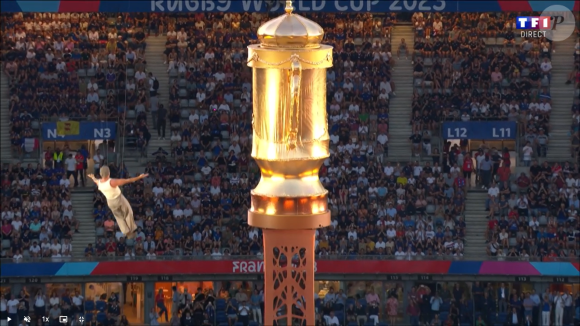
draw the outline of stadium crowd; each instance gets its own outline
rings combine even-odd
[[[14,165],[6,164],[1,169],[2,177],[2,210],[1,214],[2,226],[2,246],[1,257],[20,261],[25,258],[51,257],[55,260],[70,258],[72,253],[71,240],[74,234],[78,232],[79,224],[74,212],[71,197],[71,183],[65,170],[65,165],[71,165],[76,169],[78,161],[70,156],[67,160],[61,164],[43,167],[39,164],[35,167],[30,164],[23,168],[20,163]]]
[[[505,151],[483,147],[471,157],[464,145],[443,148],[444,164],[439,167],[439,149],[431,150],[430,139],[439,122],[445,120],[511,119],[525,122],[524,138],[530,142],[522,149],[524,164],[530,164],[532,158],[546,156],[549,129],[550,97],[549,93],[551,44],[546,40],[520,40],[513,35],[513,19],[504,24],[489,14],[471,15],[455,25],[451,15],[435,15],[425,18],[417,12],[413,17],[417,37],[412,52],[416,90],[413,100],[412,141],[417,154],[432,155],[434,163],[423,165],[417,162],[392,164],[385,162],[388,155],[388,102],[395,86],[390,80],[390,68],[394,65],[390,45],[390,28],[397,19],[394,15],[381,19],[359,16],[333,22],[323,19],[321,24],[328,32],[325,41],[336,47],[334,68],[328,71],[329,122],[333,154],[321,170],[321,179],[329,191],[334,220],[332,227],[318,232],[318,255],[365,254],[392,255],[402,259],[417,256],[461,256],[465,231],[463,214],[466,187],[471,187],[471,173],[477,174],[477,185],[496,190],[495,182],[508,182],[510,197],[516,180],[509,174],[510,160]],[[248,70],[242,63],[245,59],[244,46],[257,40],[255,34],[242,35],[238,32],[265,20],[260,14],[224,15],[224,21],[178,18],[168,25],[165,58],[171,80],[168,108],[160,106],[153,119],[160,138],[165,138],[166,124],[170,125],[171,150],[159,149],[151,154],[157,158],[145,170],[152,176],[145,187],[136,186],[134,200],[141,229],[136,242],[122,243],[120,253],[113,249],[115,240],[110,226],[101,232],[107,239],[99,240],[97,254],[106,254],[102,249],[110,247],[109,255],[148,256],[184,254],[213,256],[258,254],[261,248],[260,231],[251,229],[242,221],[249,202],[248,192],[258,181],[258,170],[249,157],[250,137],[251,87]],[[95,206],[97,223],[112,222],[103,211],[102,207]],[[496,199],[490,205],[490,216],[498,214]],[[377,72],[364,67],[369,61],[378,67]],[[399,56],[406,49],[404,39],[397,50]],[[366,29],[370,33],[367,39],[360,37]],[[127,130],[133,130],[134,124],[129,120]],[[476,39],[484,35],[488,44]],[[448,29],[440,28],[441,24],[455,27]],[[238,28],[237,22],[250,24]],[[471,25],[478,25],[479,34]]]
[[[430,138],[432,133],[438,131],[438,123],[442,121],[460,121],[505,120],[521,122],[521,132],[528,145],[522,147],[524,162],[529,161],[530,156],[546,157],[549,140],[550,125],[551,99],[549,90],[552,67],[551,61],[552,43],[546,38],[521,38],[515,34],[515,14],[508,14],[502,19],[493,14],[461,14],[459,20],[455,14],[430,15],[425,18],[422,13],[415,13],[412,18],[415,28],[415,37],[413,49],[408,49],[404,39],[399,46],[399,52],[410,52],[413,60],[414,87],[412,126],[424,140],[424,145],[419,141],[413,142],[425,149],[426,154],[430,155],[431,149]]]
[[[398,325],[406,314],[410,325],[526,325],[526,321],[531,325],[564,325],[572,323],[575,317],[575,309],[580,308],[580,295],[547,288],[544,293],[538,293],[534,290],[525,290],[503,283],[455,282],[432,284],[417,284],[411,288],[409,292],[405,292],[401,284],[368,284],[361,286],[355,282],[348,282],[344,289],[328,288],[315,294],[316,325],[346,325],[350,326],[371,325]],[[222,282],[222,287],[218,289],[197,289],[195,293],[188,292],[187,288],[181,289],[173,286],[170,307],[166,307],[163,292],[158,293],[157,306],[150,312],[151,320],[164,319],[172,325],[184,324],[184,320],[192,320],[195,325],[210,325],[214,320],[217,325],[262,325],[264,304],[263,292],[259,287],[243,282],[235,287],[229,282]],[[289,308],[298,316],[302,312],[298,303]],[[283,314],[287,307],[282,307],[279,312]]]
[[[20,13],[20,14],[2,14],[3,27],[4,73],[8,76],[10,89],[11,139],[13,152],[19,154],[37,149],[38,144],[28,140],[37,138],[41,122],[74,120],[103,121],[107,120],[116,121],[127,108],[146,101],[149,94],[144,88],[144,83],[146,36],[143,30],[143,20],[126,14],[72,13]]]
[[[38,148],[38,132],[41,121],[96,120],[116,120],[119,113],[125,112],[125,104],[133,105],[149,96],[149,87],[144,88],[141,81],[134,81],[145,68],[144,53],[146,46],[143,24],[144,18],[131,16],[126,14],[110,15],[79,13],[61,13],[55,14],[37,13],[3,14],[3,69],[8,78],[10,94],[9,102],[12,151],[18,155],[32,152]],[[85,184],[85,176],[90,152],[84,147],[74,151],[66,143],[63,148],[45,148],[43,165],[23,167],[19,164],[4,166],[2,172],[2,257],[11,257],[16,260],[32,257],[70,258],[72,253],[71,238],[79,227],[70,198],[70,188]],[[105,160],[98,151],[92,158],[96,167]]]
[[[523,165],[530,166],[529,174],[511,175],[511,159],[508,149],[489,148],[484,144],[478,149],[468,149],[464,141],[450,149],[446,145],[444,151],[452,170],[461,171],[469,180],[475,171],[477,184],[488,191],[486,205],[489,221],[486,237],[490,256],[530,258],[577,257],[580,246],[580,225],[576,215],[578,204],[576,185],[577,166],[544,163],[539,166],[536,159],[546,157],[549,142],[551,102],[550,92],[552,43],[547,39],[521,39],[515,35],[515,16],[504,20],[488,14],[462,14],[460,22],[454,23],[455,15],[435,15],[425,18],[422,13],[415,13],[412,18],[415,26],[415,39],[411,55],[414,63],[415,90],[413,100],[413,117],[411,121],[415,134],[411,136],[416,147],[424,147],[424,153],[431,154],[429,139],[440,121],[507,120],[520,122],[524,147],[520,148]],[[407,50],[403,39],[399,47],[399,55]]]
[[[571,128],[570,132],[571,138],[571,149],[572,157],[576,159],[576,162],[580,162],[580,127],[579,129],[580,121],[580,28],[576,34],[578,38],[574,48],[574,69],[570,72],[566,83],[570,84],[574,83],[575,87],[574,100],[571,108],[572,118]]]
[[[61,325],[62,316],[66,316],[71,324],[78,323],[81,317],[85,320],[88,325],[112,325],[129,326],[128,318],[123,314],[122,303],[119,298],[119,293],[101,293],[95,296],[94,285],[89,285],[86,292],[87,298],[83,297],[80,289],[56,288],[49,289],[45,292],[42,287],[29,290],[24,287],[18,295],[12,294],[3,295],[0,299],[3,307],[3,321],[7,317],[16,322],[17,320],[24,321],[26,317],[33,315],[32,319],[35,325]],[[8,312],[5,317],[6,309]]]
[[[258,181],[258,170],[249,157],[251,142],[251,77],[245,64],[245,46],[258,40],[253,30],[268,18],[259,13],[228,14],[218,17],[156,15],[46,14],[7,15],[5,29],[5,73],[10,77],[13,151],[22,152],[26,138],[33,137],[39,121],[75,119],[84,116],[94,120],[120,119],[126,136],[132,137],[144,156],[154,128],[162,139],[168,123],[172,149],[158,149],[146,171],[152,175],[145,186],[127,189],[132,202],[136,204],[140,236],[125,249],[122,241],[100,195],[95,195],[95,222],[102,237],[86,254],[145,255],[203,254],[212,256],[260,253],[260,232],[245,225],[242,217],[249,204],[248,192]],[[424,153],[433,157],[433,163],[388,163],[388,106],[395,87],[391,80],[393,61],[389,31],[398,18],[393,14],[379,17],[366,14],[332,17],[313,17],[326,29],[325,42],[335,46],[334,67],[328,71],[329,118],[332,154],[321,171],[321,179],[330,192],[330,203],[334,219],[332,227],[318,232],[318,255],[364,254],[397,256],[402,259],[414,256],[461,256],[465,231],[463,214],[466,187],[471,186],[471,173],[478,174],[477,184],[494,194],[500,183],[502,196],[519,198],[512,181],[527,192],[526,200],[540,201],[534,177],[529,188],[519,186],[522,176],[516,179],[501,172],[501,167],[509,168],[511,162],[495,149],[482,148],[472,159],[464,145],[442,148],[444,164],[439,167],[439,149],[431,147],[430,140],[440,121],[496,119],[524,121],[522,159],[527,166],[535,157],[545,157],[549,140],[551,44],[547,39],[518,39],[513,32],[514,16],[508,13],[505,21],[492,14],[451,14],[424,15],[416,12],[411,19],[416,31],[413,50],[402,39],[396,53],[412,56],[415,82],[411,122],[413,133],[410,138],[416,155]],[[152,110],[150,99],[160,87],[146,68],[145,53],[147,33],[165,33],[167,40],[164,56],[170,78],[169,103]],[[489,228],[490,248],[497,248],[499,255],[529,254],[515,249],[514,241],[523,246],[511,222],[511,238]],[[504,225],[505,200],[489,195],[490,217],[501,214],[498,224]],[[46,151],[49,164],[65,164],[69,148]],[[47,175],[51,179],[85,174],[73,168]],[[571,239],[579,231],[572,221],[563,226]],[[146,126],[148,110],[153,116],[154,126]]]
[[[488,199],[485,206],[489,212],[488,230],[486,235],[488,242],[488,254],[499,257],[546,258],[550,259],[557,258],[578,257],[580,253],[580,223],[576,212],[580,206],[578,199],[578,166],[565,163],[562,167],[558,162],[551,165],[547,162],[541,164],[533,160],[528,172],[523,172],[514,178],[513,183],[506,181],[497,183],[493,182],[488,190]]]
[[[466,188],[472,186],[471,173],[477,174],[477,184],[489,192],[490,229],[487,235],[490,254],[502,256],[561,256],[579,249],[577,219],[550,208],[552,197],[567,197],[553,188],[563,182],[574,190],[572,172],[543,171],[515,177],[506,172],[511,163],[505,152],[483,147],[471,157],[464,143],[442,149],[443,164],[439,166],[440,151],[431,149],[430,140],[440,121],[496,119],[523,120],[525,145],[522,149],[523,163],[530,166],[533,159],[545,156],[549,139],[551,43],[544,39],[520,39],[514,36],[512,14],[504,21],[491,14],[462,14],[459,21],[454,14],[425,15],[416,12],[412,18],[416,36],[411,50],[402,39],[396,53],[412,56],[415,82],[411,122],[413,133],[410,138],[416,154],[425,153],[433,157],[433,162],[388,163],[389,99],[396,89],[390,78],[394,62],[391,50],[390,30],[398,18],[394,14],[378,17],[367,14],[333,17],[314,17],[326,30],[325,42],[335,46],[334,67],[328,71],[329,126],[332,154],[321,169],[321,180],[329,190],[334,224],[317,235],[318,255],[389,255],[402,259],[419,256],[461,257],[465,232],[463,215]],[[22,151],[23,138],[31,137],[40,120],[65,120],[86,115],[89,119],[120,119],[126,136],[133,136],[145,156],[151,128],[158,130],[158,138],[166,138],[165,129],[169,123],[171,149],[158,149],[145,171],[151,175],[144,186],[128,187],[127,193],[136,210],[139,235],[135,241],[125,241],[120,235],[101,195],[96,192],[94,217],[100,239],[92,248],[86,248],[87,255],[155,256],[160,255],[254,255],[261,251],[260,231],[248,227],[242,219],[249,204],[248,190],[257,184],[259,174],[249,155],[251,143],[251,86],[244,47],[258,39],[252,31],[268,17],[255,13],[204,17],[198,16],[73,14],[6,16],[5,36],[6,55],[5,73],[10,77],[13,151]],[[152,112],[150,98],[160,87],[145,67],[146,33],[166,33],[167,39],[164,55],[170,80],[168,108],[161,104]],[[67,176],[83,176],[88,154],[74,167],[66,149],[47,150],[46,161],[56,169],[40,168],[49,185],[56,180],[68,189]],[[567,221],[549,243],[545,249],[540,230],[545,226],[550,233],[555,216]],[[154,126],[146,126],[148,110],[153,116]],[[564,208],[576,207],[572,194]],[[14,184],[15,174],[7,174],[8,180]],[[121,176],[129,173],[121,168],[117,171]],[[64,172],[55,165],[68,166]]]
[[[389,101],[395,89],[391,76],[394,65],[389,31],[398,19],[394,14],[378,17],[367,14],[314,16],[326,31],[325,42],[334,45],[334,67],[327,72],[327,92],[332,155],[321,168],[320,179],[328,191],[333,220],[331,227],[317,231],[317,256],[363,255],[392,256],[400,260],[427,257],[453,258],[462,256],[466,225],[463,218],[466,190],[477,185],[489,192],[486,206],[489,212],[488,254],[501,257],[577,257],[580,249],[577,188],[579,171],[576,165],[539,164],[533,159],[546,156],[549,137],[551,61],[552,44],[545,39],[521,40],[514,35],[512,14],[505,21],[492,14],[413,14],[416,35],[412,50],[401,40],[396,54],[412,56],[414,84],[410,140],[417,156],[423,153],[433,157],[432,162],[398,162],[389,159]],[[133,207],[139,230],[135,240],[123,239],[101,193],[95,190],[93,216],[99,240],[85,249],[85,256],[148,257],[184,255],[218,259],[232,255],[259,255],[262,249],[261,231],[248,226],[244,218],[250,203],[249,192],[258,182],[259,170],[250,158],[252,97],[251,75],[245,64],[245,46],[258,40],[253,31],[268,18],[260,13],[205,16],[72,14],[4,16],[5,73],[9,75],[12,150],[18,153],[28,150],[24,139],[35,137],[38,121],[79,119],[119,121],[144,157],[154,156],[145,171],[150,176],[144,183],[127,186],[123,190]],[[70,190],[87,168],[88,153],[81,150],[79,158],[66,148],[47,151],[45,166],[5,166],[2,170],[2,256],[20,260],[22,256],[68,258],[72,250],[70,240],[78,227],[70,199]],[[407,315],[426,323],[454,325],[475,320],[491,323],[533,318],[535,309],[555,311],[569,307],[560,294],[506,293],[501,289],[475,283],[470,290],[419,287],[407,295],[394,288],[384,299],[372,291],[348,295],[334,290],[317,300],[318,325],[395,322],[402,310],[403,296],[408,295]],[[481,147],[472,157],[464,143],[433,150],[429,141],[443,120],[518,120],[525,126],[522,136],[529,142],[522,149],[523,160],[530,172],[512,177],[509,153],[501,149]],[[175,294],[184,301],[177,324],[215,320],[229,324],[261,322],[261,293],[222,290],[217,293]],[[153,108],[150,99],[160,88],[145,66],[146,33],[167,34],[164,56],[170,78],[169,101]],[[107,303],[73,302],[76,308],[94,312],[99,323],[122,317],[113,298]],[[157,130],[159,138],[170,138],[171,148],[147,152],[151,130]],[[111,167],[111,177],[122,177],[130,173],[124,166],[98,160]],[[152,319],[163,318],[164,309],[151,311]],[[577,136],[578,100],[573,108]],[[152,114],[154,126],[147,126],[147,114]],[[553,313],[552,320],[569,315]]]
[[[95,194],[95,220],[103,239],[87,251],[97,255],[148,256],[185,254],[213,256],[258,254],[261,250],[260,231],[247,226],[243,219],[249,205],[249,190],[258,182],[259,172],[249,156],[251,141],[251,86],[249,70],[242,63],[245,59],[244,46],[256,40],[255,34],[240,32],[266,19],[259,14],[227,14],[222,17],[199,19],[180,17],[167,27],[166,60],[171,81],[168,108],[160,105],[153,119],[160,138],[166,138],[165,129],[168,124],[172,149],[160,149],[150,154],[156,158],[144,170],[150,175],[144,186],[136,185],[124,190],[132,203],[140,230],[135,241],[114,239],[114,221],[108,216],[100,193]],[[395,85],[390,80],[391,59],[389,34],[396,17],[392,15],[382,18],[360,15],[334,21],[325,17],[319,20],[327,32],[325,40],[336,48],[334,68],[328,71],[329,116],[332,156],[326,161],[321,173],[321,180],[330,191],[330,203],[334,218],[333,226],[318,233],[318,252],[319,256],[363,254],[396,256],[401,259],[427,255],[457,257],[462,255],[465,224],[461,216],[464,206],[464,184],[452,178],[445,178],[437,162],[424,166],[417,162],[393,163],[386,162],[388,151],[388,104]],[[133,130],[134,122],[128,120],[126,131]],[[369,33],[366,41],[361,41],[364,33]]]

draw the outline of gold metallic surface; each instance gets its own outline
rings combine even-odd
[[[291,0],[287,0],[289,1],[286,1],[285,12],[288,14],[292,14],[292,13],[294,10],[294,8]]]
[[[253,129],[254,130],[252,156],[257,159],[271,161],[281,161],[325,158],[329,156],[328,142],[329,138],[326,108],[326,69],[313,69],[302,71],[298,94],[294,93],[292,71],[284,69],[253,69],[253,90],[254,106]],[[295,146],[290,150],[293,131],[296,133]]]
[[[263,229],[264,253],[264,289],[265,299],[264,324],[315,325],[314,295],[315,243],[315,229],[330,225],[327,193],[319,179],[319,170],[325,159],[329,157],[329,138],[326,105],[326,69],[332,66],[332,47],[320,44],[324,35],[322,28],[314,22],[293,13],[292,1],[286,1],[286,14],[262,25],[258,31],[259,45],[248,45],[248,65],[253,71],[252,155],[261,171],[260,183],[251,192],[251,207],[248,212],[248,224]],[[291,305],[294,309],[282,309]]]
[[[260,26],[257,32],[261,47],[268,48],[318,48],[324,37],[324,32],[321,26],[313,21],[299,15],[292,13],[293,9],[291,2],[287,2],[286,9],[286,14],[269,21]]]
[[[332,47],[327,45],[322,45],[316,49],[277,49],[263,48],[258,45],[250,45],[248,48],[248,66],[254,68],[292,69],[292,63],[295,56],[302,65],[302,70],[326,68],[332,67]]]
[[[330,217],[331,213],[327,212],[317,214],[303,215],[270,215],[252,211],[248,211],[248,224],[254,227],[271,230],[313,230],[330,225],[331,219]]]
[[[328,199],[326,195],[307,197],[294,197],[286,198],[261,196],[254,193],[252,193],[251,200],[251,211],[254,212],[270,215],[306,215],[324,213],[328,211]]]
[[[319,181],[318,175],[307,175],[314,172],[317,167],[313,167],[312,161],[301,160],[281,162],[274,162],[259,160],[256,161],[262,170],[275,166],[288,166],[288,170],[273,169],[273,171],[281,171],[276,174],[269,175],[263,173],[259,183],[256,188],[252,190],[252,194],[259,196],[278,197],[306,197],[326,195],[327,191]],[[285,175],[281,173],[288,173],[296,170],[297,173],[293,175]],[[303,175],[301,178],[296,175]]]
[[[255,160],[261,170],[261,178],[260,182],[252,192],[252,194],[271,197],[306,197],[324,195],[328,192],[322,185],[319,180],[319,169],[325,158],[318,159],[302,159],[290,161],[270,161],[259,159]]]
[[[288,146],[288,150],[292,151],[296,149],[297,145],[298,138],[298,126],[300,118],[300,96],[302,73],[302,68],[300,62],[297,57],[293,57],[291,62],[292,66],[290,73],[289,84],[290,82],[290,113],[289,124],[290,124],[288,136],[286,140]]]

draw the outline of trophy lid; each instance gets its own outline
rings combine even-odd
[[[315,22],[293,12],[294,8],[291,1],[286,1],[285,14],[269,21],[260,26],[257,32],[261,47],[270,48],[294,48],[298,49],[307,48],[319,48],[324,36],[324,31],[321,26]]]

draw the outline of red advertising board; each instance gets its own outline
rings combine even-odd
[[[100,262],[90,275],[127,275],[178,274],[263,274],[263,261],[255,260],[227,260],[205,261],[134,261]],[[323,274],[447,274],[452,261],[400,261],[370,260],[318,260],[316,264],[316,272]]]
[[[264,262],[259,260],[165,260],[161,259],[141,261],[137,260],[120,261],[82,262],[41,262],[3,263],[2,270],[2,278],[30,276],[50,276],[61,277],[70,276],[161,275],[223,275],[227,274],[240,275],[262,274],[264,270]],[[317,274],[322,276],[329,275],[384,274],[443,275],[510,275],[579,277],[580,266],[577,261],[557,262],[497,261],[467,261],[457,260],[449,261],[439,260],[435,261],[423,260],[354,260],[317,260],[315,266]]]

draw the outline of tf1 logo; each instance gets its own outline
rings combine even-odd
[[[564,16],[517,16],[516,29],[539,30],[556,30],[556,26],[564,22]]]

